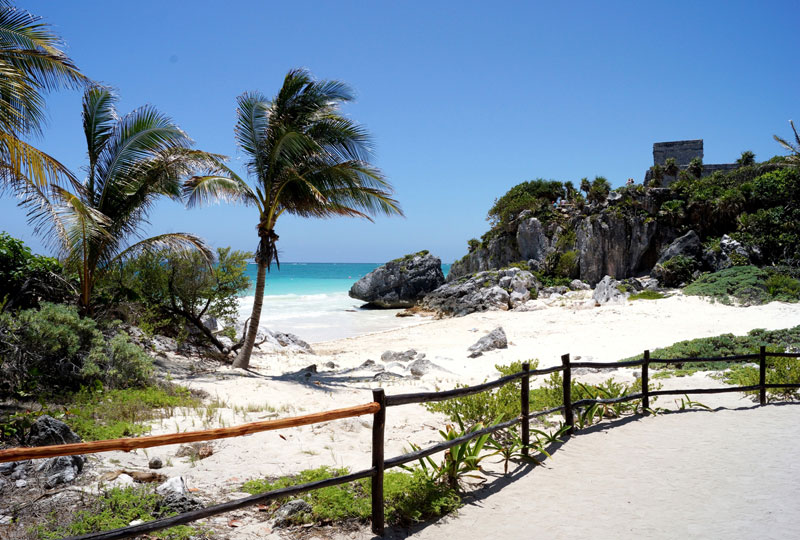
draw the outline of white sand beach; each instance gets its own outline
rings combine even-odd
[[[738,394],[703,395],[700,401],[720,411],[685,413],[603,423],[570,439],[542,468],[516,470],[513,481],[494,477],[487,485],[490,493],[460,510],[458,515],[413,531],[390,531],[389,537],[437,538],[520,538],[535,530],[548,538],[627,538],[788,537],[783,533],[800,525],[800,509],[796,504],[794,443],[800,431],[800,405],[754,406],[750,399]],[[482,312],[459,318],[435,320],[420,318],[417,325],[363,336],[314,344],[315,354],[257,354],[249,372],[220,366],[193,374],[175,375],[175,382],[206,391],[226,404],[205,421],[192,410],[155,425],[153,433],[183,431],[321,411],[370,402],[372,388],[382,386],[388,394],[453,388],[457,383],[474,384],[498,376],[495,365],[536,358],[541,368],[559,364],[562,353],[585,360],[614,361],[681,340],[728,333],[743,334],[754,328],[777,329],[800,325],[798,305],[779,303],[750,307],[734,307],[678,295],[667,299],[582,309],[554,306],[534,312]],[[365,469],[370,463],[371,417],[367,416],[213,442],[214,455],[198,461],[175,457],[175,446],[128,453],[115,452],[96,456],[101,470],[120,468],[146,470],[148,458],[157,454],[165,459],[164,475],[184,477],[189,487],[207,500],[221,501],[242,497],[241,484],[248,479],[289,474],[320,465]],[[386,457],[402,454],[413,443],[424,445],[438,442],[445,419],[415,404],[387,410]],[[441,368],[419,378],[376,381],[371,367],[358,368],[369,359],[380,365],[382,352],[415,349]],[[229,538],[279,537],[255,511],[244,510],[233,513],[240,527],[229,529]],[[467,347],[499,325],[508,335],[509,347],[468,359]],[[688,378],[663,379],[664,387],[709,387],[723,384],[700,373]],[[616,370],[614,377],[632,382],[634,370]],[[610,377],[612,373],[592,373],[581,379],[593,382]],[[305,378],[301,370],[314,363],[319,372]],[[214,525],[224,526],[232,515],[211,519]],[[371,537],[367,527],[361,531],[345,537]],[[669,406],[673,401],[663,398],[658,405]],[[322,539],[333,532],[317,531]]]

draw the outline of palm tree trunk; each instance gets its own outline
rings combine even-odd
[[[259,259],[257,263],[258,266],[254,302],[249,324],[246,330],[245,341],[234,362],[232,367],[246,369],[249,365],[250,357],[256,340],[257,334],[263,302],[265,285],[267,264]]]

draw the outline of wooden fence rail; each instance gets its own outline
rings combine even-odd
[[[767,357],[800,358],[800,353],[771,353],[761,346],[759,353],[726,357],[667,359],[650,358],[650,351],[645,351],[642,360],[611,363],[585,362],[571,362],[568,354],[561,357],[562,365],[531,371],[528,363],[523,364],[520,372],[478,385],[439,392],[426,392],[386,396],[383,389],[373,390],[373,402],[352,407],[290,418],[258,422],[227,428],[154,436],[32,448],[17,448],[0,451],[0,462],[28,459],[141,448],[241,436],[264,431],[312,424],[373,413],[372,434],[372,467],[342,476],[275,490],[130,527],[73,537],[67,540],[117,540],[145,534],[261,503],[299,494],[313,490],[366,478],[371,478],[372,531],[381,536],[384,530],[384,510],[383,479],[385,469],[400,466],[441,452],[479,437],[521,424],[521,433],[524,444],[529,444],[529,420],[561,412],[569,436],[574,431],[574,409],[600,404],[611,404],[637,400],[642,402],[641,414],[648,414],[650,396],[758,391],[760,405],[766,404],[766,389],[800,389],[800,384],[766,384],[766,361]],[[457,438],[388,459],[384,455],[386,407],[441,401],[471,395],[500,387],[521,380],[520,389],[521,413],[517,418],[469,432]],[[649,385],[649,367],[653,364],[697,362],[743,362],[750,360],[759,360],[759,384],[749,386],[671,390],[650,390]],[[597,398],[572,401],[572,370],[580,368],[612,369],[641,366],[642,392],[608,399]],[[563,404],[544,411],[529,412],[530,377],[562,372]]]

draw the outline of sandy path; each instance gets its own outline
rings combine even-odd
[[[609,539],[632,538],[777,538],[796,538],[800,513],[796,441],[800,436],[800,405],[789,404],[733,410],[686,412],[605,425],[573,437],[554,454],[547,466],[525,472],[486,498],[461,509],[458,515],[410,534],[394,530],[388,537],[438,540],[448,538],[528,538],[534,536],[553,539],[582,538]]]

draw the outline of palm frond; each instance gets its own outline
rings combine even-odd
[[[167,233],[142,240],[124,249],[108,260],[107,265],[112,265],[125,259],[146,252],[156,252],[166,250],[176,252],[187,252],[191,250],[196,250],[201,253],[204,259],[209,262],[213,262],[214,255],[212,251],[204,241],[198,236],[188,233]]]
[[[84,93],[82,105],[82,113],[84,132],[87,144],[89,162],[88,181],[87,187],[90,193],[94,194],[94,187],[97,162],[107,142],[114,132],[118,117],[114,105],[118,99],[109,88],[98,86],[93,86]]]
[[[183,190],[187,206],[192,207],[204,205],[222,201],[256,205],[261,209],[261,203],[258,197],[242,179],[235,175],[228,177],[210,176],[195,176],[185,182]]]
[[[12,134],[0,132],[0,165],[5,170],[0,176],[0,187],[13,189],[29,181],[41,188],[50,185],[63,185],[70,184],[74,187],[80,183],[66,167],[54,158],[12,135]]]

